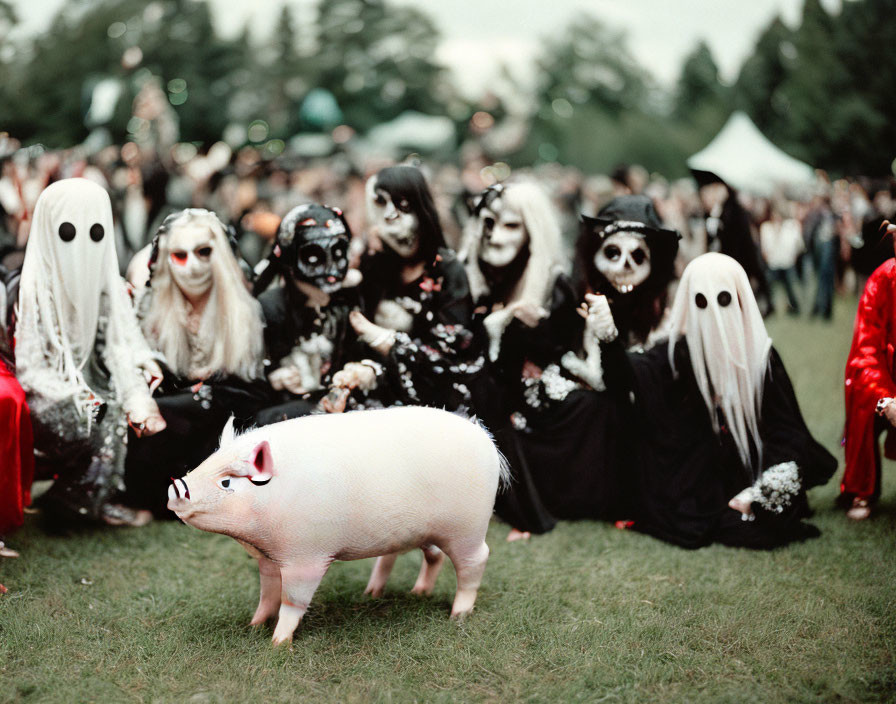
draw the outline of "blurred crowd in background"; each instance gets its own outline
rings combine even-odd
[[[200,151],[190,144],[175,143],[165,149],[132,143],[107,146],[90,155],[83,147],[60,150],[21,146],[9,136],[0,137],[0,262],[8,271],[21,265],[34,204],[41,190],[58,179],[81,176],[97,182],[110,191],[116,220],[116,245],[122,274],[135,254],[151,241],[160,224],[169,213],[189,207],[208,208],[234,229],[243,256],[251,266],[267,255],[282,216],[298,204],[316,202],[342,208],[356,238],[363,242],[366,229],[364,183],[369,176],[392,162],[389,158],[357,155],[349,147],[327,157],[309,158],[285,153],[270,159],[252,145],[234,151],[222,141]],[[806,311],[830,319],[833,292],[860,292],[867,276],[892,253],[892,245],[879,234],[882,221],[896,219],[896,180],[859,178],[832,180],[819,170],[814,189],[797,194],[779,192],[767,198],[734,192],[750,217],[750,234],[762,258],[769,287],[781,286],[787,298],[781,301],[790,313]],[[669,180],[638,165],[621,165],[609,174],[589,174],[554,162],[514,171],[504,162],[490,163],[481,151],[470,149],[459,163],[423,162],[414,154],[407,161],[423,168],[433,188],[448,243],[457,248],[471,198],[495,182],[525,174],[536,179],[552,197],[561,219],[564,244],[571,253],[580,214],[593,215],[614,196],[631,193],[649,195],[666,224],[682,233],[677,272],[693,258],[712,249],[712,205],[708,191],[691,177]]]
[[[35,199],[45,186],[60,178],[86,175],[112,193],[121,270],[147,244],[168,212],[192,206],[208,208],[234,228],[244,258],[253,265],[264,257],[282,215],[298,203],[319,202],[343,208],[356,237],[365,235],[363,186],[367,177],[389,163],[422,164],[437,200],[448,243],[457,246],[471,196],[513,174],[530,173],[552,194],[561,217],[565,245],[571,249],[579,213],[594,214],[616,194],[643,193],[651,197],[667,225],[682,233],[679,273],[690,259],[717,246],[713,230],[721,204],[689,171],[689,159],[738,114],[785,153],[800,159],[809,175],[796,187],[772,190],[773,168],[757,190],[742,188],[736,195],[750,216],[749,233],[766,266],[762,277],[747,265],[762,300],[772,285],[784,288],[787,308],[830,316],[833,291],[855,291],[892,249],[878,234],[879,223],[894,216],[894,154],[885,146],[895,144],[894,53],[886,50],[896,22],[889,0],[861,0],[843,3],[803,0],[799,20],[787,23],[777,14],[759,32],[735,79],[724,80],[707,41],[698,42],[682,60],[675,85],[662,86],[631,50],[626,35],[594,13],[557,8],[570,17],[565,31],[544,38],[523,82],[519,66],[482,64],[480,73],[493,77],[479,96],[465,95],[438,56],[440,26],[424,9],[375,0],[284,3],[262,30],[250,18],[237,36],[224,36],[215,23],[220,7],[209,0],[62,2],[47,29],[29,37],[17,32],[27,8],[0,0],[0,257],[8,269],[20,263]]]

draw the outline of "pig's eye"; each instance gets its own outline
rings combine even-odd
[[[224,489],[229,489],[231,485],[231,477],[226,477],[218,480],[218,486]]]

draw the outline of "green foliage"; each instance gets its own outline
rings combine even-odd
[[[830,15],[819,0],[805,0],[801,23],[792,31],[775,18],[759,38],[754,54],[743,65],[735,88],[737,105],[746,110],[765,134],[795,156],[838,174],[887,175],[896,152],[896,128],[891,117],[896,106],[892,86],[896,71],[896,59],[887,48],[888,39],[896,32],[896,19],[891,2],[884,0],[861,0],[843,3],[840,15]]]
[[[560,116],[567,112],[564,106],[553,101],[565,101],[572,105],[589,105],[609,114],[619,116],[623,111],[643,109],[653,83],[648,73],[639,65],[626,46],[624,35],[609,29],[593,16],[585,14],[574,19],[557,38],[546,38],[544,52],[539,62],[541,75],[538,93],[543,110],[551,109]]]
[[[408,595],[421,559],[419,553],[400,557],[382,600],[362,597],[372,560],[334,564],[318,591],[289,651],[270,647],[271,628],[248,627],[258,596],[258,570],[233,539],[201,532],[175,522],[57,537],[41,533],[34,516],[9,541],[24,554],[18,560],[0,560],[0,579],[10,590],[0,601],[0,703],[67,702],[412,702],[826,702],[893,701],[896,622],[893,617],[893,585],[896,581],[896,470],[886,463],[881,507],[869,521],[852,525],[833,504],[836,482],[809,493],[821,538],[768,553],[714,546],[691,552],[607,524],[561,522],[553,532],[525,543],[504,543],[508,527],[494,522],[487,537],[492,552],[473,615],[461,623],[448,621],[455,580],[448,562],[430,599]],[[837,301],[832,326],[807,319],[780,318],[770,322],[770,333],[787,366],[810,429],[838,457],[843,414],[842,377],[856,304],[855,298]]]
[[[430,114],[443,114],[449,94],[445,94],[446,79],[443,68],[436,64],[433,58],[439,39],[439,33],[426,14],[412,7],[404,6],[398,11],[391,9],[381,0],[321,0],[318,6],[317,43],[314,60],[316,71],[316,85],[326,88],[334,95],[345,115],[347,124],[361,131],[392,119],[408,109]]]
[[[781,89],[790,71],[789,57],[794,57],[796,50],[792,42],[792,32],[776,16],[760,35],[752,55],[747,58],[742,66],[734,88],[736,106],[749,114],[759,129],[773,141],[782,137],[780,133],[787,120],[789,112],[789,101]]]
[[[172,96],[184,141],[210,142],[220,138],[227,124],[265,120],[271,137],[287,138],[300,131],[331,129],[301,109],[306,97],[317,89],[332,93],[344,121],[361,133],[408,110],[451,116],[462,130],[475,109],[489,110],[499,122],[502,110],[490,100],[479,106],[462,101],[434,55],[440,36],[425,11],[406,5],[393,7],[384,0],[318,0],[316,9],[284,3],[271,36],[254,43],[247,30],[234,40],[223,39],[214,31],[207,0],[111,0],[101,3],[76,0],[63,4],[46,35],[12,44],[5,37],[17,18],[9,0],[0,0],[0,128],[27,142],[41,141],[51,147],[67,147],[82,141],[89,131],[84,122],[92,87],[105,78],[119,78],[124,89],[110,127],[114,140],[125,141],[132,100],[148,73],[161,77],[163,88],[176,78],[186,82],[186,91]],[[888,48],[896,31],[892,0],[845,1],[837,15],[829,14],[819,0],[805,0],[802,19],[793,29],[775,17],[760,34],[732,89],[722,84],[709,47],[701,41],[684,60],[674,89],[662,90],[631,53],[624,36],[583,12],[564,31],[547,38],[537,65],[535,105],[530,116],[530,140],[517,154],[501,155],[516,164],[558,160],[590,170],[606,170],[621,162],[640,162],[674,177],[686,173],[683,159],[710,141],[734,108],[744,109],[770,139],[792,154],[836,174],[888,175],[896,143],[895,53]],[[125,68],[121,58],[130,46],[143,52],[139,64]]]
[[[718,67],[707,44],[701,41],[690,55],[686,57],[675,89],[673,115],[679,119],[691,119],[699,112],[712,110],[726,114],[727,93],[719,77]]]

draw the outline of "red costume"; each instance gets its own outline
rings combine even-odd
[[[896,260],[891,259],[876,269],[869,279],[859,303],[855,324],[854,335],[845,373],[845,397],[846,421],[844,434],[845,470],[841,488],[841,495],[866,499],[876,498],[880,491],[880,452],[877,438],[884,429],[888,430],[885,453],[888,458],[896,460],[896,434],[886,419],[877,417],[876,406],[880,398],[896,397],[896,301]]]
[[[30,504],[34,464],[32,429],[29,410],[26,404],[24,391],[0,359],[0,536],[23,524],[23,508]]]

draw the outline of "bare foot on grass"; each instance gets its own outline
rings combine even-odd
[[[515,542],[521,540],[527,540],[531,538],[531,533],[527,531],[519,531],[518,529],[512,528],[508,535],[506,539],[507,542]]]

